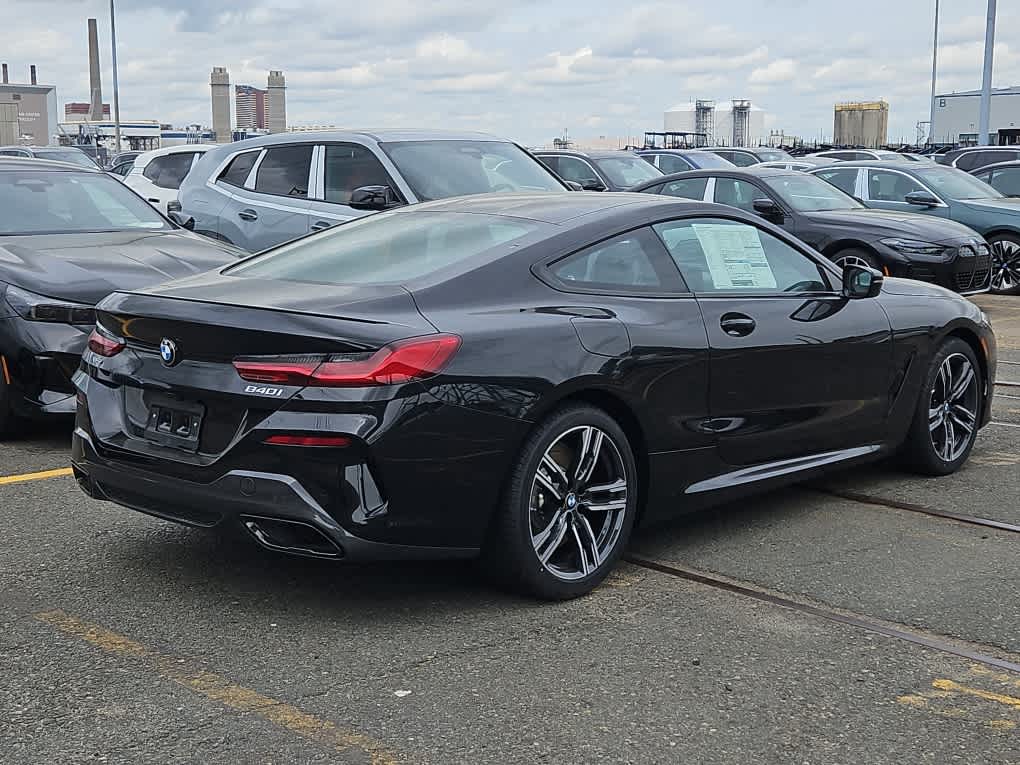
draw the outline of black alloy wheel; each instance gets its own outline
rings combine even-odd
[[[490,570],[515,588],[540,598],[556,600],[578,597],[591,591],[608,575],[624,550],[635,519],[637,495],[635,461],[628,440],[619,425],[607,413],[588,405],[572,405],[553,414],[527,439],[512,474],[499,515],[496,519],[485,555]]]
[[[940,348],[932,360],[904,449],[904,455],[911,466],[919,472],[928,475],[945,475],[955,472],[966,461],[975,442],[983,403],[984,385],[979,364],[971,347],[960,338],[949,338]]]
[[[994,294],[1007,295],[1015,295],[1020,294],[1020,237],[1008,234],[994,235],[988,239],[991,249],[991,267],[990,292]]]
[[[880,270],[882,270],[876,257],[870,252],[866,250],[858,248],[847,248],[840,251],[833,255],[832,259],[835,264],[841,268],[851,265],[860,266]]]

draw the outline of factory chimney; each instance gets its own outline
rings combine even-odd
[[[9,84],[8,73],[8,67],[7,63],[2,63],[2,84]]]
[[[232,139],[231,122],[229,74],[225,67],[213,67],[210,78],[212,110],[212,127],[215,134],[217,143],[230,143]]]
[[[90,80],[90,106],[89,119],[98,122],[103,121],[103,109],[97,23],[96,18],[88,18],[88,41]]]
[[[285,79],[281,70],[271,70],[268,75],[267,84],[266,109],[266,121],[268,132],[272,134],[286,132],[286,90]]]
[[[30,65],[30,84],[35,85],[37,84],[37,73],[35,65]]]

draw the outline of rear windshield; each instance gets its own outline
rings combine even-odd
[[[713,169],[732,168],[736,166],[733,163],[716,154],[706,151],[690,151],[683,155],[698,167],[704,169]]]
[[[35,172],[20,170],[0,173],[0,234],[71,233],[130,230],[169,230],[172,226],[150,205],[124,186],[119,180],[102,173],[85,173],[71,170]]]
[[[615,157],[595,157],[594,161],[602,172],[609,178],[613,185],[619,188],[627,188],[660,177],[663,173],[644,159],[635,155],[621,152],[621,156]]]
[[[287,244],[227,269],[231,275],[340,285],[354,284],[404,283],[424,277],[477,256],[502,252],[501,246],[521,239],[548,225],[535,221],[484,214],[418,211],[386,212],[360,218],[323,233]]]
[[[554,174],[534,157],[513,143],[502,141],[438,140],[422,141],[387,142],[379,145],[403,176],[420,202],[457,196],[496,192],[542,191],[565,191],[565,187]]]
[[[788,160],[792,159],[792,156],[784,150],[776,149],[772,150],[760,149],[756,149],[755,152],[758,157],[762,162],[769,161],[775,161]]]
[[[35,156],[41,159],[66,162],[93,169],[97,169],[97,164],[87,155],[83,152],[78,150],[46,150],[40,151],[36,150]]]

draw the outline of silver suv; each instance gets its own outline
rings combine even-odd
[[[173,217],[196,231],[254,252],[374,211],[411,203],[455,196],[492,192],[570,190],[568,186],[526,150],[512,142],[480,133],[437,131],[382,131],[366,132],[328,131],[278,134],[227,144],[207,152],[189,173],[179,191],[180,210]]]

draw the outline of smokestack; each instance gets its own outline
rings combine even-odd
[[[268,132],[272,134],[285,132],[287,128],[286,123],[286,91],[285,78],[281,70],[270,70],[267,80],[266,111],[266,120]]]
[[[93,121],[103,121],[103,111],[99,52],[97,22],[95,18],[88,18],[88,38],[90,81],[90,108],[89,119]]]
[[[35,65],[30,65],[30,84],[35,85],[37,84],[37,74]]]
[[[8,67],[7,63],[2,63],[2,84],[9,84],[8,73]]]
[[[225,67],[213,67],[210,77],[212,113],[212,126],[215,133],[217,143],[230,143],[232,139],[231,122],[229,74]]]

